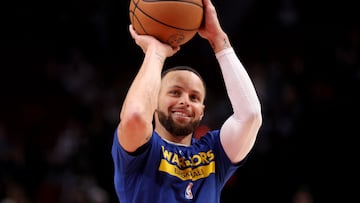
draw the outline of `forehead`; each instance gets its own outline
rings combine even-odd
[[[177,87],[188,89],[193,91],[197,91],[203,94],[204,94],[205,90],[204,84],[203,83],[201,79],[194,73],[190,71],[186,70],[175,70],[177,71],[172,71],[168,73],[163,77],[162,82],[162,86],[166,88]]]

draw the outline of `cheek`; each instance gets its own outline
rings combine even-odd
[[[173,99],[166,97],[162,97],[164,98],[159,98],[158,104],[158,108],[162,110],[166,110],[170,108],[170,107],[175,105],[176,104],[176,100],[174,99]]]
[[[196,105],[194,108],[194,112],[196,112],[196,116],[199,117],[203,116],[203,109],[204,111],[203,105]]]

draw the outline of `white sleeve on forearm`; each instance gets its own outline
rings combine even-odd
[[[224,149],[231,161],[235,163],[241,161],[249,152],[254,144],[259,129],[261,124],[261,106],[257,94],[250,77],[232,48],[227,48],[215,54],[220,66],[224,80],[228,96],[233,109],[233,114],[225,122],[221,128],[221,142]]]

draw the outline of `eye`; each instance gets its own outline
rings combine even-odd
[[[175,96],[179,96],[180,94],[181,93],[177,90],[173,90],[169,92],[170,95]]]
[[[190,97],[191,101],[200,101],[200,97],[197,95],[191,95]]]

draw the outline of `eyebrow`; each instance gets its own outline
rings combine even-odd
[[[177,85],[174,85],[170,86],[170,88],[185,89],[181,86]],[[191,90],[192,93],[199,95],[201,95],[201,92],[197,90]]]

